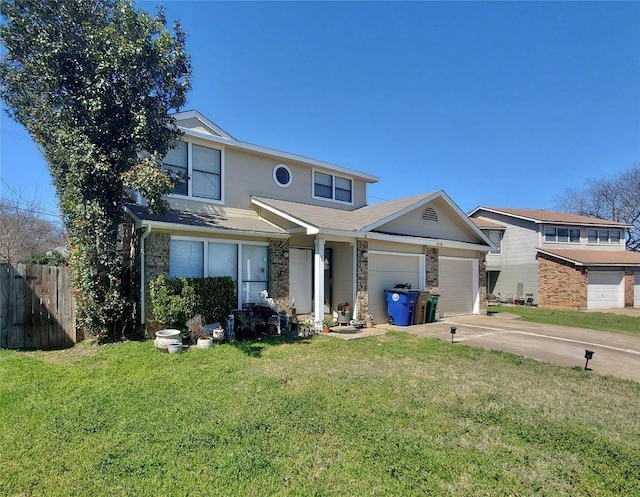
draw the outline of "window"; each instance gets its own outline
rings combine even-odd
[[[268,249],[266,246],[244,245],[242,249],[242,271],[243,275],[242,288],[243,303],[255,303],[260,301],[259,297],[261,292],[268,289]]]
[[[486,230],[485,233],[493,244],[497,247],[495,250],[490,251],[490,253],[495,254],[501,254],[501,243],[503,236],[503,232],[499,230]]]
[[[353,201],[353,183],[351,179],[340,177],[318,172],[314,172],[314,177],[313,196],[316,198],[321,198],[350,203]]]
[[[165,168],[178,177],[178,182],[173,191],[174,194],[187,195],[188,193],[187,185],[188,171],[188,146],[186,142],[178,142],[176,148],[169,150],[163,161]]]
[[[169,274],[173,277],[183,277],[200,278],[204,276],[229,276],[236,284],[236,294],[240,297],[239,306],[249,303],[257,303],[261,292],[268,289],[269,273],[268,247],[264,245],[202,240],[193,240],[173,237],[170,242],[170,258]],[[241,264],[237,264],[240,258]]]
[[[588,229],[588,243],[593,244],[619,244],[622,236],[621,230],[593,229]]]
[[[180,195],[216,200],[222,200],[222,150],[184,142],[178,142],[176,147],[168,152],[163,161],[166,168],[180,178],[172,193]]]
[[[193,278],[203,277],[204,271],[203,257],[204,251],[204,243],[200,241],[171,240],[170,245],[170,261],[169,272],[171,277],[195,277]]]
[[[580,228],[552,227],[548,226],[544,228],[544,238],[545,242],[549,242],[580,243]]]
[[[286,187],[290,185],[292,180],[292,175],[290,170],[285,164],[279,164],[274,167],[273,174],[274,180],[278,185],[282,187]]]

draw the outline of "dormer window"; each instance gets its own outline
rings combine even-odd
[[[215,200],[222,200],[222,150],[181,141],[176,147],[168,152],[163,161],[166,169],[181,177],[172,193],[178,195]]]
[[[319,172],[314,172],[313,197],[332,200],[342,202],[349,203],[353,203],[353,183],[351,179]]]

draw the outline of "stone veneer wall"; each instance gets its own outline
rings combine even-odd
[[[144,246],[145,254],[144,258],[145,272],[145,288],[143,289],[145,296],[145,319],[153,319],[152,308],[150,300],[149,282],[161,274],[169,275],[169,265],[170,233],[164,233],[151,231],[144,241]]]
[[[581,309],[587,307],[587,274],[585,267],[577,267],[568,262],[554,259],[543,254],[538,254],[539,306]]]
[[[357,247],[356,251],[357,255],[356,296],[355,306],[357,310],[358,314],[354,319],[364,319],[369,310],[368,303],[368,259],[362,256],[363,252],[368,251],[368,240],[357,240]]]
[[[438,293],[439,289],[439,249],[432,247],[425,247],[426,265],[425,263],[426,273],[426,291],[433,293]]]
[[[625,268],[624,281],[624,303],[625,307],[634,307],[634,290],[635,276],[635,272],[633,268],[629,267]]]
[[[289,240],[276,240],[270,242],[269,249],[269,297],[273,299],[278,309],[290,313],[289,284]]]
[[[487,282],[486,259],[486,255],[482,255],[479,264],[479,292],[480,306],[480,310],[486,310],[487,306]]]

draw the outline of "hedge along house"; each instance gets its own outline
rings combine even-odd
[[[126,207],[139,232],[141,303],[142,322],[151,315],[148,282],[160,274],[192,277],[231,276],[236,284],[238,309],[257,302],[264,289],[282,311],[313,315],[318,328],[325,314],[335,311],[340,303],[350,303],[354,308],[354,318],[362,319],[369,312],[379,324],[387,321],[385,289],[400,283],[409,283],[415,289],[440,293],[439,314],[479,313],[484,301],[484,256],[492,247],[490,241],[442,190],[371,205],[367,205],[367,185],[378,181],[377,176],[237,140],[195,110],[175,114],[176,123],[184,133],[182,142],[164,158],[167,167],[188,177],[168,196],[171,212],[162,216],[150,214],[143,199]]]

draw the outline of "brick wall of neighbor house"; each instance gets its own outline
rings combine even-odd
[[[357,240],[357,264],[356,287],[356,300],[355,304],[358,314],[355,319],[364,319],[369,310],[368,305],[368,259],[363,257],[363,253],[368,250],[368,240]]]
[[[288,257],[289,251],[289,244],[288,240],[276,240],[270,242],[269,249],[269,261],[270,265],[269,270],[270,279],[269,284],[269,297],[273,299],[278,309],[290,313],[289,288],[289,261]]]
[[[634,293],[635,273],[634,268],[625,268],[624,281],[625,288],[624,299],[624,303],[625,307],[634,307]]]
[[[439,290],[439,249],[432,247],[425,247],[426,265],[425,263],[426,273],[426,291],[433,293],[437,293]]]
[[[145,275],[145,319],[152,319],[153,316],[149,290],[149,282],[161,274],[169,275],[169,266],[170,234],[151,231],[144,241]]]
[[[584,267],[576,267],[571,263],[550,258],[539,253],[538,261],[539,305],[549,307],[572,308],[587,308],[587,275]]]

